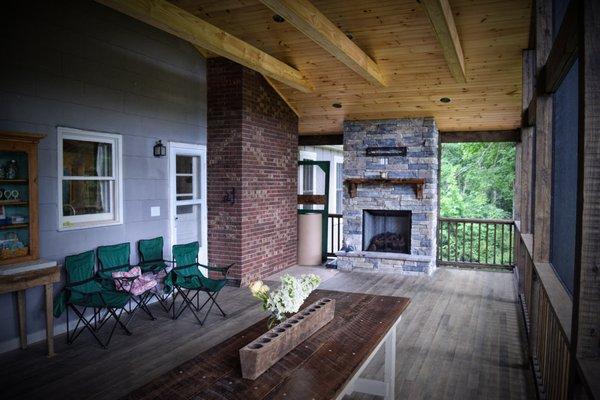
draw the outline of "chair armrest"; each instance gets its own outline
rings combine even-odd
[[[203,268],[205,268],[210,271],[219,272],[225,277],[226,277],[228,271],[234,264],[233,262],[232,264],[222,267],[218,267],[200,264],[197,265]]]

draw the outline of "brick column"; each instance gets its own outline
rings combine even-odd
[[[208,113],[208,247],[209,261],[218,264],[237,263],[230,276],[235,283],[243,285],[295,264],[297,257],[296,217],[298,130],[298,118],[260,74],[223,58],[214,58],[207,61]],[[236,204],[228,204],[223,201],[226,191],[236,189]]]

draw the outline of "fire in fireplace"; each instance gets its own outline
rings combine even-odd
[[[412,212],[407,210],[363,210],[363,251],[384,252],[401,253],[410,254],[411,240],[411,218]]]

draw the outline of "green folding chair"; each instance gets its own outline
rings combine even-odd
[[[127,242],[114,245],[101,246],[97,248],[97,254],[99,262],[98,276],[102,281],[105,286],[113,290],[117,290],[115,284],[115,280],[112,276],[112,272],[125,272],[130,271],[133,267],[130,263],[130,244]],[[127,326],[140,308],[153,320],[156,319],[147,306],[147,298],[152,292],[147,292],[139,296],[131,296],[131,300],[135,303],[135,307],[126,310],[130,316],[126,323]],[[137,278],[115,278],[123,285]]]
[[[199,242],[194,242],[186,244],[173,246],[172,252],[175,264],[176,265],[165,280],[165,285],[168,291],[171,287],[178,290],[173,296],[173,319],[177,319],[186,309],[190,309],[197,321],[203,325],[213,306],[217,306],[223,316],[227,316],[217,302],[217,297],[221,290],[226,284],[226,278],[228,270],[233,264],[221,268],[198,264]],[[224,277],[221,279],[212,279],[204,276],[199,267],[205,268],[209,271],[214,271],[219,273]],[[201,307],[199,305],[199,296],[201,292],[207,293],[208,297]],[[209,303],[211,304],[202,321],[198,314]],[[178,295],[181,295],[183,301],[177,309],[175,306],[175,300]]]
[[[140,262],[139,265],[143,273],[151,272],[154,273],[158,273],[162,271],[168,272],[169,264],[172,264],[172,261],[163,259],[163,249],[164,241],[162,236],[151,239],[138,240],[138,250]],[[146,306],[153,296],[154,296],[167,314],[171,308],[167,305],[167,297],[152,291],[146,300]]]
[[[118,324],[128,335],[132,334],[120,320],[123,311],[130,298],[129,294],[108,289],[99,282],[94,271],[95,263],[94,250],[75,255],[67,256],[64,263],[67,281],[65,286],[57,296],[54,303],[54,316],[58,318],[65,310],[67,319],[67,343],[71,344],[84,330],[88,330],[103,348],[107,348]],[[98,334],[101,329],[106,323],[111,315],[114,319],[114,323],[106,340],[102,341]],[[78,319],[73,331],[70,330],[69,315],[69,308],[77,315]],[[85,312],[89,309],[93,310],[93,314],[88,317]],[[105,315],[101,315],[104,310]]]

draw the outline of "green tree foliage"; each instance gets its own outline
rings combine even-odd
[[[442,145],[441,176],[440,189],[441,217],[450,217],[500,219],[512,219],[513,187],[515,175],[515,145],[510,143],[447,143]]]

